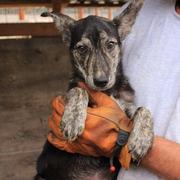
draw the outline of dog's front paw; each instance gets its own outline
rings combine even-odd
[[[65,106],[65,108],[63,116],[61,121],[60,128],[62,131],[65,137],[68,138],[69,141],[74,141],[78,136],[82,134],[83,131],[85,126],[85,122],[87,114],[87,110],[88,102],[89,99],[86,90],[77,87],[70,90],[67,95],[67,103]]]
[[[153,129],[153,124],[152,117],[150,111],[143,107],[139,107],[141,108],[138,108],[134,116],[133,120],[134,122],[133,129],[128,140],[128,148],[132,156],[133,160],[139,162],[144,156],[151,147],[152,146],[154,134]]]

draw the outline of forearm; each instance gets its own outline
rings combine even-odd
[[[156,136],[154,139],[154,142],[152,148],[144,158],[142,162],[142,165],[146,168],[160,176],[166,179],[171,180],[179,180],[180,178],[180,144],[178,144],[172,141],[170,141],[161,137]]]

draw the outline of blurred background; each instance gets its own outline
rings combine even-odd
[[[40,152],[45,141],[48,130],[47,119],[51,111],[51,101],[56,95],[60,94],[66,90],[68,84],[68,80],[71,70],[67,49],[61,41],[61,36],[57,31],[54,26],[51,18],[43,18],[39,15],[45,11],[54,11],[64,13],[76,19],[82,18],[90,15],[97,15],[109,18],[113,18],[113,13],[117,11],[123,3],[122,1],[102,0],[98,1],[80,0],[63,1],[57,0],[0,0],[0,143],[0,180],[32,180],[35,173],[35,168],[36,160]]]

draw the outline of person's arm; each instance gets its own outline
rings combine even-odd
[[[144,158],[142,161],[142,165],[146,168],[165,179],[170,180],[180,180],[180,144],[174,142],[163,138],[161,137],[156,136],[154,139],[154,142],[152,148]]]

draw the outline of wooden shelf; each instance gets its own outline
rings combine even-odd
[[[60,35],[55,27],[53,23],[25,23],[15,24],[11,23],[13,24],[0,24],[0,36],[29,36],[27,35],[36,36],[58,36]]]
[[[77,19],[83,17],[84,15],[85,8],[94,8],[95,13],[93,14],[95,15],[99,15],[103,14],[98,12],[102,7],[106,7],[103,9],[108,9],[108,7],[110,7],[108,11],[104,12],[103,11],[104,15],[107,12],[109,18],[113,17],[112,16],[112,9],[116,7],[120,7],[122,5],[116,5],[110,4],[112,5],[106,4],[69,4],[68,1],[64,0],[30,0],[26,1],[22,0],[1,0],[0,4],[0,8],[19,7],[42,7],[40,6],[48,7],[52,7],[53,11],[58,12],[63,11],[61,12],[68,13],[67,11],[65,12],[66,7],[67,8],[71,8],[78,9],[77,11],[82,15],[78,15]],[[55,28],[53,23],[42,23],[36,22],[38,23],[12,23],[0,24],[0,36],[11,36],[22,35],[43,36],[58,36],[59,34]]]

